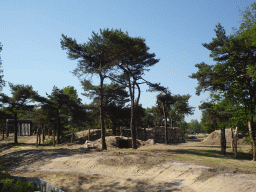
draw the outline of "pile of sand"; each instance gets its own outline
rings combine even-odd
[[[118,148],[116,138],[116,136],[106,136],[105,138],[107,147],[114,148]],[[101,139],[101,138],[94,141],[90,141],[96,148],[100,149],[102,144],[101,143]],[[144,141],[140,141],[142,140],[137,139],[137,147],[139,147],[146,144],[146,142]],[[122,139],[125,140],[131,139],[131,137],[127,137],[121,136]]]
[[[221,145],[221,130],[217,130],[215,131],[210,134],[202,141],[200,141],[204,144],[209,145]],[[225,129],[225,133],[226,141],[227,144],[231,144],[231,139],[232,141],[231,134],[231,130],[229,129]],[[249,144],[245,141],[245,138],[240,132],[238,135],[238,145],[245,145]]]

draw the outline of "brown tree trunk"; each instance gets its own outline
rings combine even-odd
[[[50,139],[50,128],[48,126],[48,139]]]
[[[90,127],[88,130],[88,141],[90,141]]]
[[[235,158],[237,158],[238,157],[237,148],[238,134],[238,128],[237,126],[235,131],[234,138],[234,146]]]
[[[231,149],[234,153],[234,135],[233,128],[230,128],[231,134]]]
[[[147,136],[146,127],[144,129],[144,140],[146,141],[147,140]],[[149,130],[149,126],[148,124],[148,128]]]
[[[169,143],[168,139],[168,135],[167,122],[166,107],[165,109],[166,105],[166,101],[164,104],[163,102],[163,109],[165,124],[165,144],[168,144]]]
[[[5,127],[3,125],[2,130],[2,140],[4,140],[4,131]]]
[[[116,125],[115,122],[114,124],[112,120],[112,132],[113,136],[116,136]]]
[[[122,131],[122,127],[120,125],[120,136],[124,135],[123,134]]]
[[[17,128],[18,130],[17,125],[17,113],[14,113],[14,122],[15,120],[14,125],[15,123],[14,132],[14,143],[17,144],[18,143],[17,136],[17,132],[18,132]]]
[[[39,130],[40,129],[36,128],[36,147],[38,147],[38,140],[39,134]]]
[[[102,150],[107,150],[107,148],[105,138],[105,133],[104,118],[103,103],[103,86],[104,76],[103,78],[102,74],[100,74],[100,116],[101,132],[101,136],[102,146]]]
[[[56,144],[55,139],[55,133],[54,129],[52,130],[53,136],[53,146],[55,147]]]
[[[221,129],[221,152],[224,156],[226,153],[226,144],[225,131],[225,127],[224,125]]]
[[[71,143],[75,142],[74,141],[74,128],[72,128],[72,130]]]
[[[10,123],[6,122],[6,137],[9,137],[9,124]]]
[[[254,127],[252,120],[252,119],[251,117],[251,121],[248,122],[249,134],[251,142],[253,155],[253,161],[256,161],[256,149],[255,136],[254,129],[253,125]]]
[[[131,101],[131,118],[130,127],[132,139],[132,147],[133,149],[137,149],[136,138],[136,130],[134,124],[134,89],[135,81],[133,81],[133,83],[132,87],[129,80],[129,86]]]
[[[38,136],[39,146],[41,143],[41,127],[39,127],[38,130]]]
[[[57,143],[60,144],[60,123],[59,110],[58,112],[58,116],[57,129]]]
[[[45,124],[43,124],[43,143],[45,143],[45,139],[46,131]]]

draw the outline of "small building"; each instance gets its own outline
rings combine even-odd
[[[32,120],[23,120],[17,119],[18,135],[23,136],[30,136],[32,133]],[[13,119],[6,119],[6,130],[8,135],[10,132],[14,132],[14,126],[15,120]]]

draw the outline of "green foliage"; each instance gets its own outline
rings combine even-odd
[[[37,187],[35,187],[31,181],[27,182],[21,182],[21,180],[13,179],[11,179],[11,175],[7,172],[5,165],[4,167],[4,162],[5,162],[3,158],[0,158],[0,182],[3,182],[3,191],[6,192],[33,192],[39,190]]]
[[[251,143],[250,136],[246,136],[248,137],[245,137],[245,141],[249,144]]]
[[[41,190],[36,187],[35,187],[31,181],[25,182],[23,182],[20,180],[13,179],[7,178],[8,179],[4,179],[0,181],[3,182],[3,191],[8,192],[33,192],[39,190]]]
[[[189,123],[187,123],[184,119],[184,118],[176,124],[178,125],[176,126],[181,127],[182,130],[184,134],[186,134],[188,129],[189,129]]]
[[[204,132],[204,131],[201,126],[197,119],[192,119],[190,123],[189,124],[189,129],[190,129],[197,133],[201,133]]]
[[[179,94],[174,96],[175,101],[174,104],[171,104],[169,112],[169,118],[171,122],[171,126],[173,121],[174,122],[173,126],[176,126],[178,122],[184,120],[185,116],[188,115],[192,115],[194,112],[194,107],[189,106],[188,100],[190,99],[191,95],[187,94],[188,95],[179,95]]]

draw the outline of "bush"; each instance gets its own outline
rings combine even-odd
[[[248,137],[245,137],[245,141],[249,144],[251,143],[250,138],[250,136],[246,136]]]
[[[23,182],[20,180],[15,179],[11,179],[11,178],[10,174],[9,174],[4,166],[4,162],[3,159],[0,159],[0,182],[4,183],[3,184],[3,188],[2,191],[7,192],[33,192],[41,189],[36,188],[31,181],[27,182]]]
[[[33,192],[39,190],[41,190],[36,187],[35,187],[31,181],[26,182],[22,182],[21,180],[12,179],[9,178],[1,180],[3,183],[3,191],[8,192]]]

